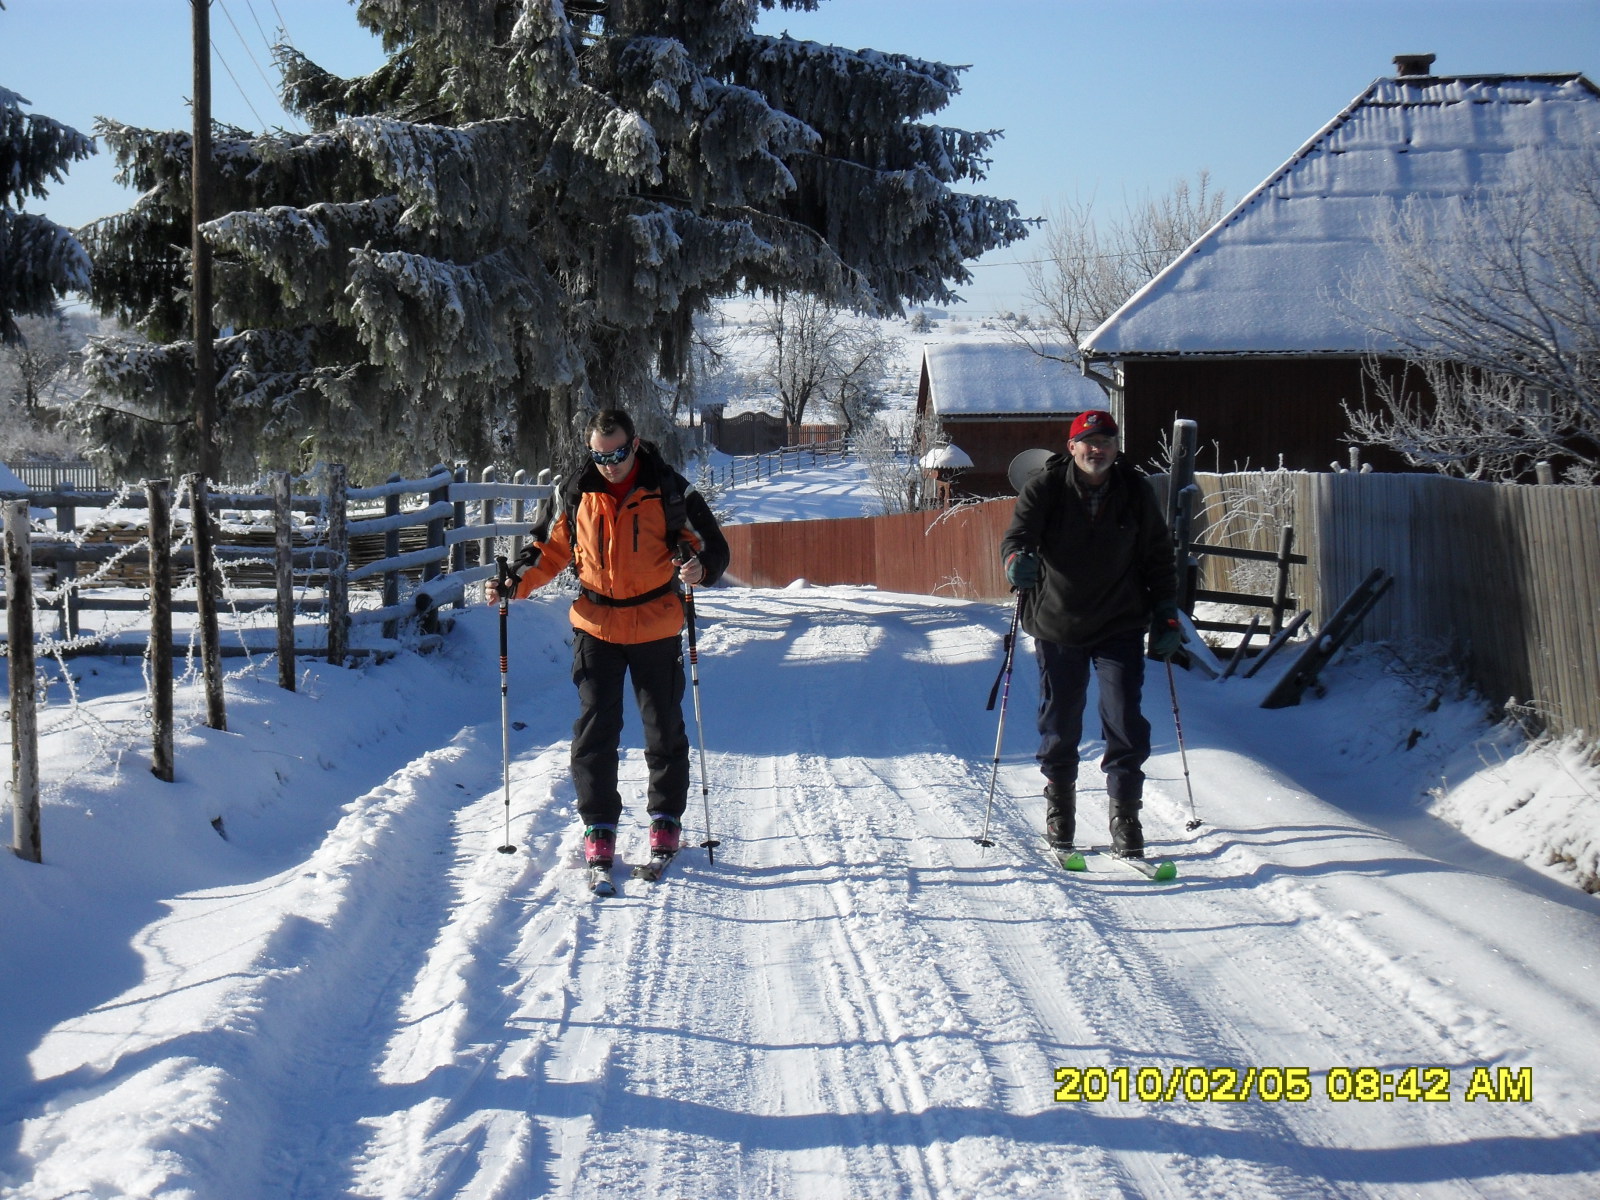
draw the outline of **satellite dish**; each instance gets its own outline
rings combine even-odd
[[[1027,482],[1035,475],[1042,471],[1054,452],[1047,449],[1036,448],[1021,452],[1012,460],[1008,468],[1008,480],[1013,490],[1020,494]]]

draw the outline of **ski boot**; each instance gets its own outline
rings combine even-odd
[[[1075,828],[1075,784],[1051,782],[1046,785],[1045,794],[1047,803],[1045,826],[1046,838],[1052,848],[1058,851],[1070,851],[1073,847]]]
[[[1142,826],[1138,813],[1139,803],[1113,802],[1110,826],[1113,855],[1124,858],[1143,859],[1145,847]]]
[[[679,850],[681,843],[681,824],[677,819],[663,814],[654,814],[649,829],[649,848],[652,857],[661,857],[673,855]]]
[[[614,827],[597,825],[588,827],[584,834],[584,844],[585,862],[588,867],[609,870],[613,865],[616,835]]]

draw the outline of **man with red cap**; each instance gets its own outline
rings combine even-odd
[[[1118,458],[1118,426],[1109,411],[1080,412],[1069,429],[1068,454],[1054,456],[1023,488],[1001,548],[1008,580],[1021,595],[1021,626],[1034,638],[1040,672],[1039,763],[1046,780],[1046,838],[1060,850],[1074,844],[1078,751],[1091,666],[1097,678],[1113,851],[1127,857],[1143,857],[1144,839],[1140,818],[1145,762],[1150,752],[1150,727],[1141,710],[1146,632],[1152,657],[1170,658],[1184,641],[1177,619],[1174,547],[1158,501],[1147,480]]]

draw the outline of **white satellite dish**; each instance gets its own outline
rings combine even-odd
[[[1013,490],[1020,494],[1026,484],[1033,476],[1042,471],[1054,452],[1047,449],[1036,448],[1021,452],[1011,462],[1008,468],[1008,480]]]

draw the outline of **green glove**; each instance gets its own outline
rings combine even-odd
[[[1149,633],[1148,652],[1151,657],[1162,660],[1168,660],[1178,653],[1187,639],[1179,622],[1177,606],[1169,603],[1158,607],[1152,619]]]
[[[1020,551],[1013,554],[1006,560],[1005,569],[1007,580],[1015,590],[1024,591],[1031,589],[1038,584],[1041,572],[1038,556],[1030,551]]]

